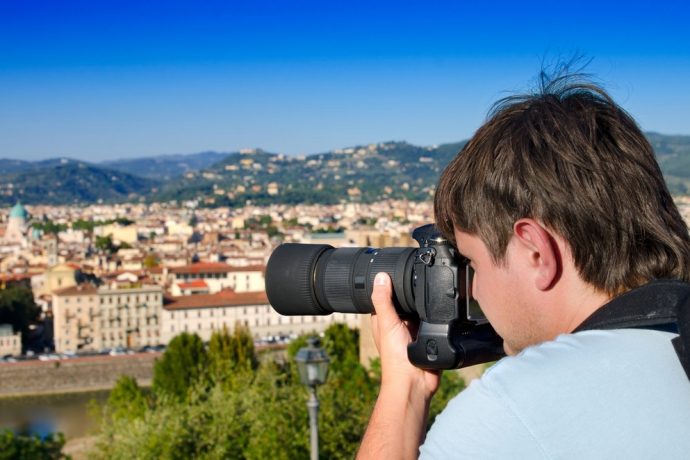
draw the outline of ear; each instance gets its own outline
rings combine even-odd
[[[562,263],[558,246],[550,232],[540,223],[534,219],[524,218],[514,223],[513,230],[515,240],[522,252],[526,257],[528,266],[534,270],[535,278],[535,287],[540,290],[545,291],[552,287],[560,277],[562,269]]]

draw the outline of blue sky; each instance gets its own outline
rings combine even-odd
[[[686,33],[690,8],[680,2],[615,3],[595,2],[562,3],[556,2],[411,2],[261,1],[189,2],[3,0],[0,4],[0,158],[40,159],[63,156],[95,161],[128,157],[258,147],[287,154],[314,153],[351,145],[398,139],[421,145],[460,141],[478,129],[493,101],[512,92],[529,89],[542,64],[580,52],[593,60],[588,68],[645,129],[671,134],[690,134],[690,41]]]

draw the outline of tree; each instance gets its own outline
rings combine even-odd
[[[0,460],[24,460],[61,459],[66,457],[61,452],[65,442],[64,436],[60,433],[50,435],[42,439],[37,436],[28,436],[16,435],[11,430],[7,429],[0,432]]]
[[[208,356],[209,358],[209,371],[212,378],[219,380],[227,380],[227,375],[241,372],[254,371],[258,366],[258,360],[256,355],[252,336],[248,328],[237,321],[232,334],[225,328],[214,332],[211,337],[209,344]]]
[[[96,236],[95,242],[95,246],[99,251],[111,254],[117,251],[117,249],[112,240],[111,234],[106,236]]]
[[[138,385],[135,378],[123,374],[117,381],[109,395],[106,407],[109,416],[114,419],[123,419],[130,420],[142,417],[145,413],[148,407],[144,394]]]
[[[160,258],[155,254],[153,253],[149,253],[151,254],[146,255],[143,260],[143,266],[148,269],[154,268],[159,266],[160,262]]]
[[[12,286],[0,291],[0,324],[11,324],[14,331],[19,331],[22,335],[22,341],[25,345],[28,336],[29,324],[36,321],[40,312],[40,308],[35,304],[31,289],[23,286]]]
[[[307,458],[309,453],[309,419],[306,407],[308,392],[298,377],[294,356],[301,347],[306,345],[306,335],[298,338],[288,346],[286,363],[257,359],[249,330],[239,324],[232,333],[222,329],[212,335],[207,356],[197,335],[183,334],[175,337],[154,370],[154,387],[155,404],[142,404],[142,395],[132,378],[121,378],[109,399],[108,406],[130,409],[132,416],[105,417],[98,455],[102,458],[151,458],[170,459],[195,458],[282,459],[286,460]],[[377,395],[381,373],[370,373],[359,363],[358,332],[341,325],[333,325],[324,332],[323,346],[329,354],[331,363],[328,381],[318,389],[321,408],[319,414],[320,451],[322,458],[337,459],[353,458],[358,448]],[[446,372],[432,406],[430,416],[434,416],[465,385],[455,372]]]
[[[328,327],[324,333],[323,345],[331,360],[328,382],[319,389],[321,405],[321,425],[329,427],[322,432],[321,449],[324,457],[336,459],[352,458],[359,446],[378,392],[379,381],[371,377],[367,371],[359,362],[359,330],[349,328],[345,325],[336,323]]]
[[[208,364],[208,357],[202,341],[198,335],[185,332],[176,336],[172,339],[160,360],[156,362],[154,368],[153,389],[156,394],[166,394],[180,401],[185,400],[190,389],[206,371]]]

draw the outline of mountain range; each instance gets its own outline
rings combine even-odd
[[[66,158],[59,158],[32,162],[0,158],[0,206],[10,206],[19,201],[26,204],[86,204],[100,202],[195,200],[206,206],[241,206],[249,202],[256,204],[281,203],[333,203],[343,200],[371,201],[385,198],[430,199],[440,172],[467,141],[427,147],[394,141],[351,147],[299,157],[267,152],[255,149],[224,153],[210,151],[186,155],[171,155],[90,163]],[[650,132],[645,134],[652,145],[669,187],[673,193],[686,194],[690,192],[690,136],[673,136]]]

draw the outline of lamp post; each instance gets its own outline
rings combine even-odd
[[[325,350],[321,349],[318,337],[312,337],[308,339],[308,346],[300,349],[295,358],[302,383],[308,387],[310,395],[307,405],[310,419],[311,443],[311,460],[318,460],[318,421],[317,419],[319,404],[316,394],[316,387],[326,382],[329,360]]]

